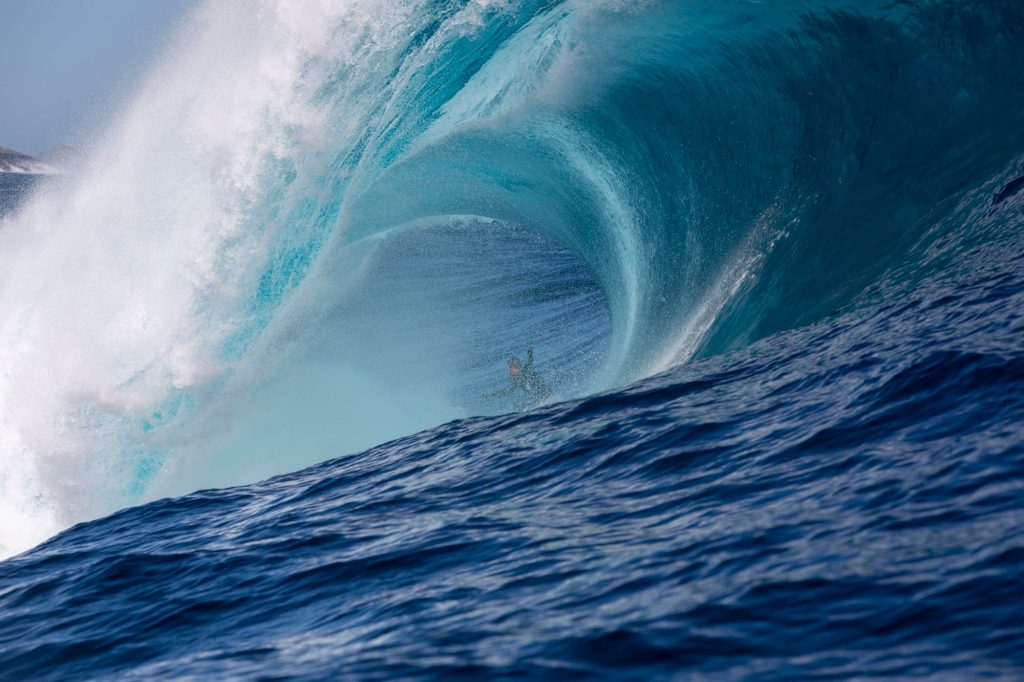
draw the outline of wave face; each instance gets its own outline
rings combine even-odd
[[[310,676],[662,674],[683,668],[722,676],[1011,675],[1020,669],[1021,482],[1024,129],[1024,7],[1019,2],[725,3],[636,1],[361,0],[341,3],[211,2],[199,8],[93,152],[87,171],[29,197],[0,226],[0,553],[11,556],[80,521],[199,488],[249,484],[145,504],[75,528],[3,566],[0,660],[17,676],[248,675],[287,667]],[[487,396],[505,385],[504,359],[531,346],[557,400],[523,416],[513,400]],[[261,480],[420,431],[397,441],[259,484]]]

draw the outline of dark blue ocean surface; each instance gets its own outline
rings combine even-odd
[[[352,2],[296,14],[282,1],[259,15],[227,0],[205,6],[86,172],[5,218],[0,237],[0,535],[0,675],[4,679],[840,679],[1021,679],[1024,661],[1024,68],[1024,4],[1013,2],[454,2]],[[556,399],[526,409],[501,393],[507,356],[531,347]]]

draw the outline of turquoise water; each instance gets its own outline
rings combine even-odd
[[[243,2],[201,4],[77,177],[25,200],[0,229],[0,549],[8,557],[65,534],[2,564],[0,638],[7,668],[27,677],[261,675],[631,677],[1015,676],[1019,673],[1020,485],[1020,319],[1024,80],[1024,12],[1016,2],[796,3],[620,2],[360,2],[297,10],[282,1],[253,14]],[[532,347],[555,399],[521,414],[518,400],[487,397],[507,385],[504,359]],[[144,625],[141,640],[107,613]]]

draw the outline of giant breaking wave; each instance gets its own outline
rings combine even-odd
[[[506,411],[511,406],[482,398],[501,378],[502,358],[531,344],[562,399],[601,391],[903,292],[934,270],[955,269],[963,255],[1006,234],[1024,167],[1024,73],[1002,66],[1023,63],[1024,10],[1018,2],[726,4],[643,1],[360,0],[346,3],[206,2],[180,29],[172,47],[98,142],[88,169],[70,184],[38,193],[0,228],[0,555],[18,552],[77,521],[160,496],[256,480],[462,416]]]

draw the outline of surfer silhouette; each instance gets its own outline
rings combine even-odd
[[[527,361],[523,365],[515,355],[510,356],[508,360],[508,372],[510,384],[506,389],[489,394],[488,397],[498,398],[511,396],[521,391],[524,398],[517,404],[520,409],[539,404],[551,397],[552,391],[548,383],[534,367],[533,347],[530,347],[527,352]]]

